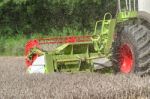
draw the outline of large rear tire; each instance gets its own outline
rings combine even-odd
[[[142,25],[127,25],[126,27],[125,25],[123,29],[120,34],[119,32],[118,35],[115,41],[113,48],[113,61],[115,65],[115,69],[117,72],[126,73],[137,73],[141,75],[145,75],[145,74],[149,73],[150,61],[150,31],[146,26]]]

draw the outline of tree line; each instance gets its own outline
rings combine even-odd
[[[0,35],[4,35],[9,36],[19,34],[42,33],[48,33],[53,29],[60,30],[64,27],[68,27],[74,29],[81,30],[81,31],[85,29],[90,31],[91,30],[92,30],[94,25],[96,21],[103,18],[104,13],[109,12],[110,12],[115,15],[116,7],[116,0],[4,0],[0,1]]]

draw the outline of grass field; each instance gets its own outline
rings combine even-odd
[[[25,72],[24,59],[21,57],[1,57],[0,60],[0,99],[150,99],[150,94],[149,96],[150,90],[150,77],[146,77],[142,78],[135,75],[123,75],[119,74],[115,75],[111,74],[86,73],[70,74],[63,74],[55,73],[47,75],[37,74],[30,75]]]

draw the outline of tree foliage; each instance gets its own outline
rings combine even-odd
[[[105,12],[113,12],[116,10],[115,7],[116,3],[115,0],[1,0],[0,3],[0,31],[1,35],[13,35],[17,33],[24,33],[26,34],[34,32],[40,32],[44,33],[51,31],[51,29],[55,28],[56,29],[62,29],[63,27],[67,27],[75,29],[79,29],[82,30],[87,29],[91,30],[96,20],[101,19],[103,16]]]

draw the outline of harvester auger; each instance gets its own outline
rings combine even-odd
[[[95,26],[95,30],[92,36],[70,36],[64,37],[48,38],[36,39],[28,41],[25,47],[25,51],[27,70],[30,73],[40,73],[61,72],[65,72],[88,71],[93,71],[107,67],[114,67],[114,71],[125,73],[130,73],[137,72],[141,74],[149,73],[150,59],[150,38],[149,21],[144,17],[142,17],[143,14],[138,15],[140,11],[144,11],[150,14],[150,7],[147,6],[150,5],[149,0],[138,0],[140,1],[134,0],[117,0],[118,6],[118,10],[114,19],[110,13],[105,13],[103,20],[97,21]],[[101,27],[100,34],[97,30],[97,25],[101,23]],[[48,48],[44,48],[44,45],[48,46]],[[56,47],[52,50],[52,45]]]

